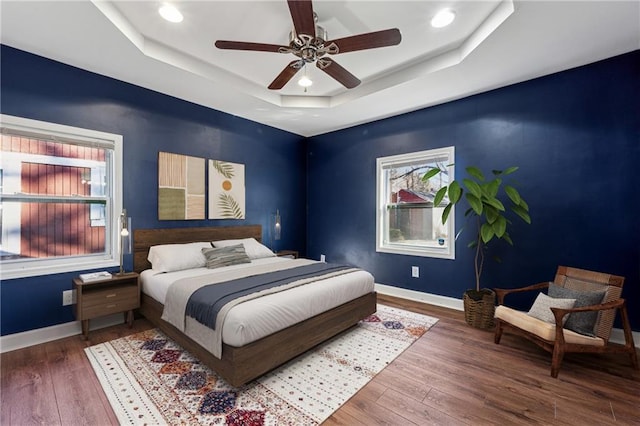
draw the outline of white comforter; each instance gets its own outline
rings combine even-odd
[[[374,278],[368,272],[359,270],[351,273],[318,281],[277,293],[271,294],[239,304],[230,309],[222,326],[222,342],[232,346],[242,346],[347,302],[368,293],[374,291]],[[230,271],[239,270],[257,265],[278,262],[288,262],[292,260],[276,257],[254,260],[251,264],[235,265],[223,268],[213,269],[202,268],[166,273],[158,273],[152,270],[142,271],[141,278],[143,292],[164,304],[169,287],[172,283],[187,278],[208,275],[228,275]],[[216,356],[220,357],[220,352],[213,331],[187,316],[185,327],[185,333]]]

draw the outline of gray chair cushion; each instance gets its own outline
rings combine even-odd
[[[574,307],[576,308],[580,307],[600,304],[605,296],[606,290],[600,291],[580,291],[566,288],[549,283],[548,295],[551,297],[564,299],[571,298],[576,300]],[[595,336],[594,327],[598,317],[598,312],[580,312],[578,313],[571,313],[564,327],[575,332],[593,337]]]

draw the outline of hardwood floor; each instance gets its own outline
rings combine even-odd
[[[437,317],[440,321],[361,390],[326,421],[324,425],[461,425],[512,424],[605,425],[609,424],[640,425],[640,371],[634,370],[626,356],[611,355],[571,354],[566,356],[558,380],[550,377],[550,355],[529,342],[510,335],[504,335],[500,345],[494,345],[492,332],[477,330],[465,324],[461,312],[379,295],[379,302]],[[124,325],[92,331],[87,342],[76,336],[3,354],[1,358],[1,425],[100,425],[117,424],[117,420],[83,351],[85,347],[153,327],[145,319],[138,319],[131,330]]]

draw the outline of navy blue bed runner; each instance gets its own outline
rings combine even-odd
[[[256,292],[275,287],[288,284],[302,279],[320,276],[329,273],[353,268],[353,266],[323,263],[315,263],[308,265],[236,279],[220,283],[205,285],[194,292],[188,300],[185,313],[201,323],[215,330],[217,314],[223,306],[234,299]]]

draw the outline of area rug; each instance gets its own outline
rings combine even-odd
[[[438,321],[434,318],[378,304],[377,312],[350,329],[262,377],[240,388],[232,387],[187,352],[156,329],[143,332],[86,348],[86,353],[120,423],[139,425],[183,424],[196,425],[316,425],[325,420],[378,373]]]

